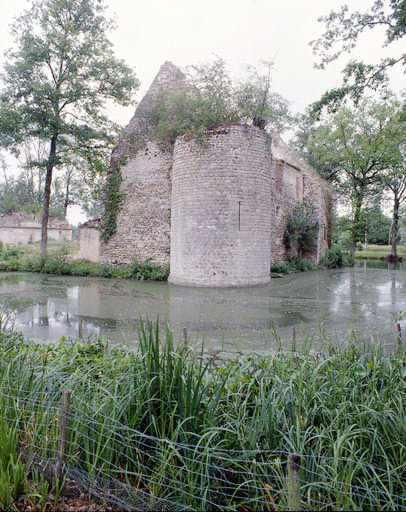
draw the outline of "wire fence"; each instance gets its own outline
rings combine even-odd
[[[1,386],[0,391],[0,435],[16,436],[20,456],[31,475],[41,473],[50,482],[60,479],[66,492],[83,493],[121,510],[135,511],[178,510],[228,510],[244,512],[254,510],[296,510],[365,509],[406,510],[406,478],[405,467],[379,467],[349,458],[324,456],[317,453],[291,453],[287,450],[231,450],[223,448],[215,433],[209,430],[203,434],[194,436],[194,443],[182,442],[182,433],[175,439],[154,437],[93,409],[91,405],[68,391],[47,393],[43,392],[34,397],[26,390]]]

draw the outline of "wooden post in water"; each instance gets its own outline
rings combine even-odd
[[[187,327],[185,325],[183,328],[183,339],[184,345],[187,345],[188,339]]]
[[[70,407],[71,395],[71,390],[63,390],[61,401],[60,412],[59,431],[59,435],[57,457],[57,465],[56,474],[57,478],[61,478],[63,473],[63,468],[65,460],[65,456],[68,433],[68,427]]]
[[[301,511],[301,502],[300,479],[300,455],[296,454],[289,454],[288,459],[288,479],[287,483],[288,491],[288,510],[293,511]]]

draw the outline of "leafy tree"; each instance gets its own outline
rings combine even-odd
[[[393,128],[398,113],[399,103],[392,98],[388,98],[385,102],[381,103],[367,99],[362,100],[357,108],[342,107],[335,113],[325,117],[318,123],[317,128],[305,143],[309,152],[314,155],[320,169],[328,169],[328,176],[334,183],[337,191],[346,202],[350,201],[353,213],[352,222],[352,254],[354,255],[357,241],[362,241],[365,231],[365,221],[362,210],[366,200],[382,189],[382,177],[384,172],[394,161],[397,148]]]
[[[212,63],[190,66],[187,70],[188,86],[175,90],[164,91],[158,95],[155,103],[151,104],[147,117],[151,125],[155,127],[154,132],[160,140],[174,142],[177,136],[187,133],[202,136],[208,130],[232,123],[247,122],[265,129],[283,131],[291,124],[292,118],[287,100],[272,90],[271,72],[273,63],[266,61],[262,62],[260,67],[248,66],[248,73],[246,79],[237,83],[233,81],[223,59],[217,58]]]
[[[392,193],[393,201],[391,231],[391,250],[390,259],[396,261],[397,259],[397,245],[399,237],[399,213],[401,205],[405,203],[406,197],[406,123],[401,123],[399,127],[399,131],[398,133],[403,140],[403,145],[401,142],[398,147],[398,152],[393,155],[398,157],[391,165],[383,177],[383,182],[386,189]]]
[[[382,245],[387,245],[391,226],[391,222],[390,218],[383,214],[379,203],[378,203],[364,209],[363,215],[366,227],[366,238],[368,243]]]
[[[115,57],[107,33],[114,25],[102,15],[105,8],[100,0],[35,0],[31,8],[16,19],[13,28],[15,48],[9,52],[3,77],[4,87],[0,96],[0,144],[18,153],[23,142],[29,140],[47,141],[48,150],[42,208],[41,255],[46,255],[47,239],[47,230],[52,180],[54,168],[64,162],[66,155],[78,154],[87,160],[90,166],[97,168],[102,151],[112,140],[113,126],[104,113],[105,101],[110,100],[126,105],[130,103],[132,93],[137,85],[135,75],[125,63]]]
[[[239,121],[233,101],[233,88],[231,79],[223,59],[218,58],[211,63],[201,64],[187,67],[187,82],[184,87],[173,89],[166,89],[156,95],[155,100],[147,105],[147,109],[143,114],[153,128],[152,133],[162,141],[173,143],[179,135],[187,133],[193,134],[198,137],[203,135],[205,131],[226,124]]]
[[[386,36],[385,47],[404,37],[406,33],[406,0],[373,0],[370,9],[365,12],[356,11],[350,12],[347,5],[342,6],[339,12],[331,11],[328,15],[320,17],[319,21],[324,22],[326,30],[320,38],[311,42],[314,52],[321,58],[317,66],[322,70],[331,62],[335,60],[344,53],[349,52],[356,46],[360,38],[365,31],[381,26],[386,29]],[[387,80],[386,70],[397,64],[406,65],[406,53],[402,53],[373,64],[366,64],[360,61],[351,60],[344,69],[343,83],[340,87],[327,91],[318,102],[314,103],[314,111],[320,111],[325,105],[335,109],[345,97],[349,96],[358,101],[366,88],[377,89],[386,84]]]
[[[288,215],[284,236],[284,241],[286,248],[294,253],[294,257],[302,258],[316,245],[319,229],[319,223],[316,216],[316,208],[310,201],[303,201],[292,208]]]
[[[253,125],[270,130],[274,130],[280,133],[286,130],[292,124],[292,115],[290,111],[289,102],[280,95],[272,90],[272,71],[274,63],[271,61],[261,61],[259,66],[248,65],[247,70],[248,74],[245,80],[237,85],[234,93],[236,97],[236,108],[240,119],[253,123]]]

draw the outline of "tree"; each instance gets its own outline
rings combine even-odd
[[[292,116],[290,109],[289,102],[279,94],[272,90],[272,72],[274,64],[272,61],[260,61],[259,66],[247,65],[247,77],[235,87],[236,107],[239,118],[252,123],[253,125],[270,130],[274,130],[280,133],[286,130],[292,124]]]
[[[364,209],[363,216],[365,220],[366,230],[366,241],[370,244],[387,245],[388,241],[388,237],[391,225],[391,221],[389,217],[383,214],[381,207],[380,200],[381,199],[378,195],[377,201],[373,201],[372,204]]]
[[[0,144],[17,152],[25,140],[36,140],[47,141],[49,147],[45,166],[46,170],[42,209],[41,255],[45,257],[47,245],[47,229],[52,179],[54,168],[63,163],[67,155],[77,154],[86,159],[91,167],[100,165],[99,158],[107,144],[112,143],[113,126],[104,113],[105,102],[110,99],[123,105],[130,104],[132,93],[138,84],[134,74],[126,64],[115,57],[107,33],[114,25],[102,15],[105,8],[100,0],[35,0],[31,8],[16,19],[13,28],[15,48],[9,52],[3,77],[4,87],[0,96]]]
[[[327,169],[330,180],[334,182],[337,190],[346,203],[350,202],[352,209],[352,224],[351,247],[354,256],[357,242],[362,241],[365,231],[365,220],[363,216],[363,207],[367,198],[382,190],[382,181],[383,173],[395,162],[397,147],[393,127],[398,115],[398,103],[390,97],[383,103],[365,99],[355,108],[341,107],[336,113],[327,115],[318,123],[316,128],[306,142],[307,150],[318,163],[319,170]]]
[[[335,60],[344,53],[349,52],[355,48],[361,35],[367,30],[381,26],[386,29],[386,36],[385,47],[404,37],[406,33],[406,0],[374,0],[369,10],[365,12],[350,12],[347,5],[342,6],[340,11],[336,12],[332,11],[327,15],[318,19],[325,24],[326,29],[321,37],[311,42],[314,53],[321,58],[316,67],[323,69],[331,62]],[[362,62],[353,60],[348,63],[344,69],[343,83],[340,87],[327,91],[318,102],[313,105],[314,110],[319,112],[325,106],[335,109],[347,95],[358,101],[366,88],[378,89],[387,82],[386,70],[397,64],[406,65],[406,52],[392,57],[383,59],[379,62],[374,64],[366,64]]]
[[[399,212],[401,205],[406,201],[406,124],[402,123],[399,127],[399,134],[403,139],[403,144],[398,144],[398,152],[394,154],[395,160],[388,169],[383,178],[384,187],[391,192],[393,197],[392,220],[390,234],[391,249],[390,260],[395,261],[398,259],[397,254],[397,246],[399,235]]]
[[[189,85],[177,90],[166,90],[157,95],[156,101],[150,105],[150,109],[147,113],[147,117],[150,123],[154,128],[155,135],[162,140],[172,142],[180,135],[190,133],[198,137],[203,136],[206,131],[224,125],[242,122],[250,123],[263,129],[274,130],[282,132],[291,124],[292,120],[288,101],[272,90],[271,71],[274,63],[267,61],[262,61],[258,67],[252,66],[247,67],[248,72],[246,78],[238,83],[233,81],[223,59],[218,58],[211,62],[187,67],[187,79]]]

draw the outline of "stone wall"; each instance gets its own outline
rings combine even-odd
[[[170,175],[172,164],[172,152],[161,148],[155,143],[150,141],[131,158],[121,169],[122,180],[120,190],[122,197],[120,210],[117,217],[117,230],[107,243],[102,243],[101,250],[101,262],[109,264],[128,264],[135,258],[140,262],[149,261],[163,265],[168,264],[170,247],[169,235],[170,231],[171,189]]]
[[[237,286],[252,285],[269,282],[270,278],[271,195],[271,140],[263,130],[250,126],[233,126],[210,131],[203,142],[186,136],[181,137],[175,142],[172,178],[172,195],[170,283],[202,286]]]
[[[272,223],[271,262],[286,260],[292,256],[284,245],[283,239],[288,213],[299,201],[308,200],[315,206],[319,223],[319,230],[318,239],[314,249],[307,257],[317,263],[328,247],[329,211],[329,203],[331,199],[331,187],[318,173],[281,139],[277,134],[272,133],[272,153],[273,157],[272,168],[272,202],[276,221]]]
[[[100,260],[100,219],[94,219],[78,226],[78,238],[79,250],[74,259],[82,259],[98,263]]]
[[[289,259],[291,255],[287,250],[284,243],[284,234],[288,215],[290,211],[297,203],[302,201],[304,192],[303,187],[303,175],[301,170],[280,159],[273,158],[271,169],[272,175],[272,210],[273,220],[271,228],[271,262],[275,262]]]
[[[8,214],[0,215],[0,242],[11,245],[22,245],[39,242],[41,239],[41,222],[34,215],[23,212],[16,212]],[[48,240],[59,242],[67,241],[71,240],[72,232],[67,220],[51,217],[48,224]]]
[[[159,108],[159,95],[164,91],[189,87],[184,74],[170,62],[164,62],[146,94],[138,106],[134,115],[113,152],[110,166],[118,168],[122,179],[120,190],[121,199],[119,212],[116,220],[117,228],[112,237],[101,245],[101,261],[110,264],[128,264],[135,258],[140,262],[149,261],[162,265],[169,265],[171,191],[172,145],[154,142],[152,120],[154,109]]]

